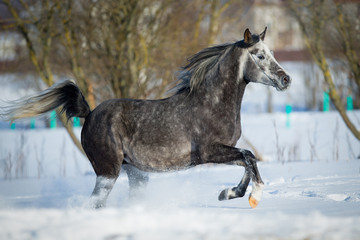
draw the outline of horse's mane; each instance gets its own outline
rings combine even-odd
[[[243,40],[233,43],[227,43],[206,48],[197,53],[188,59],[188,63],[186,66],[182,67],[177,79],[178,83],[174,89],[177,93],[179,93],[185,90],[192,92],[200,87],[205,80],[205,75],[220,61],[221,57],[226,51],[228,49],[234,46],[241,48],[248,48],[252,46],[260,41],[259,35],[252,34],[249,42],[246,42]]]
[[[186,66],[182,67],[179,73],[177,81],[179,82],[175,88],[178,93],[187,90],[193,91],[199,88],[202,83],[204,82],[206,73],[212,69],[219,61],[224,52],[230,47],[234,45],[233,43],[228,43],[224,44],[206,48],[204,49],[194,55],[188,59],[188,63]]]

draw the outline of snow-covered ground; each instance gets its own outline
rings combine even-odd
[[[0,239],[250,239],[360,239],[360,142],[355,139],[346,128],[336,112],[326,113],[293,113],[290,117],[290,127],[286,126],[287,117],[284,113],[270,114],[242,114],[243,134],[254,146],[266,161],[259,163],[259,169],[265,184],[263,198],[256,209],[251,209],[247,201],[248,193],[244,198],[219,202],[217,198],[222,189],[237,185],[244,173],[241,167],[206,165],[174,173],[151,174],[148,186],[138,198],[130,199],[128,195],[129,189],[125,173],[120,176],[108,200],[107,209],[93,210],[87,208],[87,201],[95,183],[95,176],[88,161],[76,150],[63,129],[47,130],[0,130]],[[359,127],[360,112],[356,111],[349,114]],[[243,141],[239,141],[238,147],[247,147]]]
[[[68,178],[23,179],[8,181],[1,181],[0,239],[249,239],[360,239],[360,223],[359,160],[352,161],[322,162],[262,163],[259,167],[266,185],[263,198],[257,209],[250,209],[246,198],[219,202],[217,196],[221,189],[232,186],[238,181],[243,171],[239,168],[225,167],[197,167],[183,172],[157,175],[152,177],[143,198],[131,202],[127,195],[128,188],[125,176],[120,177],[108,201],[108,208],[101,210],[90,210],[86,208],[87,197],[92,191],[94,176],[83,176]]]

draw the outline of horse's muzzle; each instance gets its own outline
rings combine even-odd
[[[290,87],[291,83],[291,77],[284,72],[282,71],[280,72],[281,74],[280,81],[281,85],[278,90],[282,90],[281,91],[285,90]]]

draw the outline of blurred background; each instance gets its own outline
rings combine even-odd
[[[242,0],[186,0],[182,1],[168,0],[73,1],[39,0],[1,0],[0,5],[0,75],[2,87],[1,99],[11,99],[24,95],[28,92],[42,90],[57,81],[72,78],[76,81],[84,93],[92,108],[108,98],[161,98],[167,96],[167,90],[173,86],[177,71],[186,64],[186,59],[206,47],[226,42],[231,42],[243,39],[244,30],[248,28],[254,33],[260,33],[267,26],[266,44],[274,51],[275,56],[294,76],[294,87],[278,100],[271,88],[264,88],[265,94],[256,94],[258,86],[249,85],[248,104],[244,104],[244,111],[263,112],[284,111],[283,103],[292,104],[294,111],[323,110],[323,93],[335,90],[342,105],[346,106],[347,97],[352,96],[354,108],[360,108],[359,91],[360,72],[359,61],[360,39],[360,1],[342,0],[299,1],[263,0],[246,1]],[[328,72],[334,85],[334,90],[323,76]],[[249,95],[257,95],[254,99]]]
[[[56,82],[70,78],[75,80],[92,108],[109,98],[125,98],[156,99],[169,96],[169,90],[175,85],[177,72],[186,64],[189,57],[204,48],[222,43],[242,40],[245,29],[249,28],[254,33],[260,33],[268,26],[265,42],[274,52],[275,57],[294,79],[289,91],[278,92],[273,88],[256,84],[248,84],[242,104],[242,112],[246,114],[306,112],[311,115],[315,112],[339,112],[339,122],[344,123],[347,139],[354,139],[353,148],[357,146],[360,136],[358,111],[360,104],[360,63],[359,59],[360,41],[360,0],[308,0],[302,1],[260,0],[140,0],[101,0],[77,0],[0,0],[0,100],[13,100],[47,88]],[[82,120],[76,119],[68,123],[61,117],[56,120],[56,114],[52,113],[36,119],[27,119],[11,124],[7,122],[0,122],[0,129],[40,129],[64,126],[75,144],[81,148],[78,138],[73,130],[73,126],[81,126]],[[272,143],[278,143],[275,123],[270,125],[275,139]],[[339,130],[339,126],[337,118],[333,122],[333,133]],[[257,145],[255,140],[250,141],[244,140],[250,145]],[[290,128],[289,117],[285,125]]]

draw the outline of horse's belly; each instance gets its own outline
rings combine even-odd
[[[151,145],[139,144],[131,149],[127,154],[128,159],[125,160],[134,165],[141,170],[146,171],[158,172],[171,171],[183,169],[189,167],[191,164],[191,143],[179,143],[169,146],[156,146]]]

